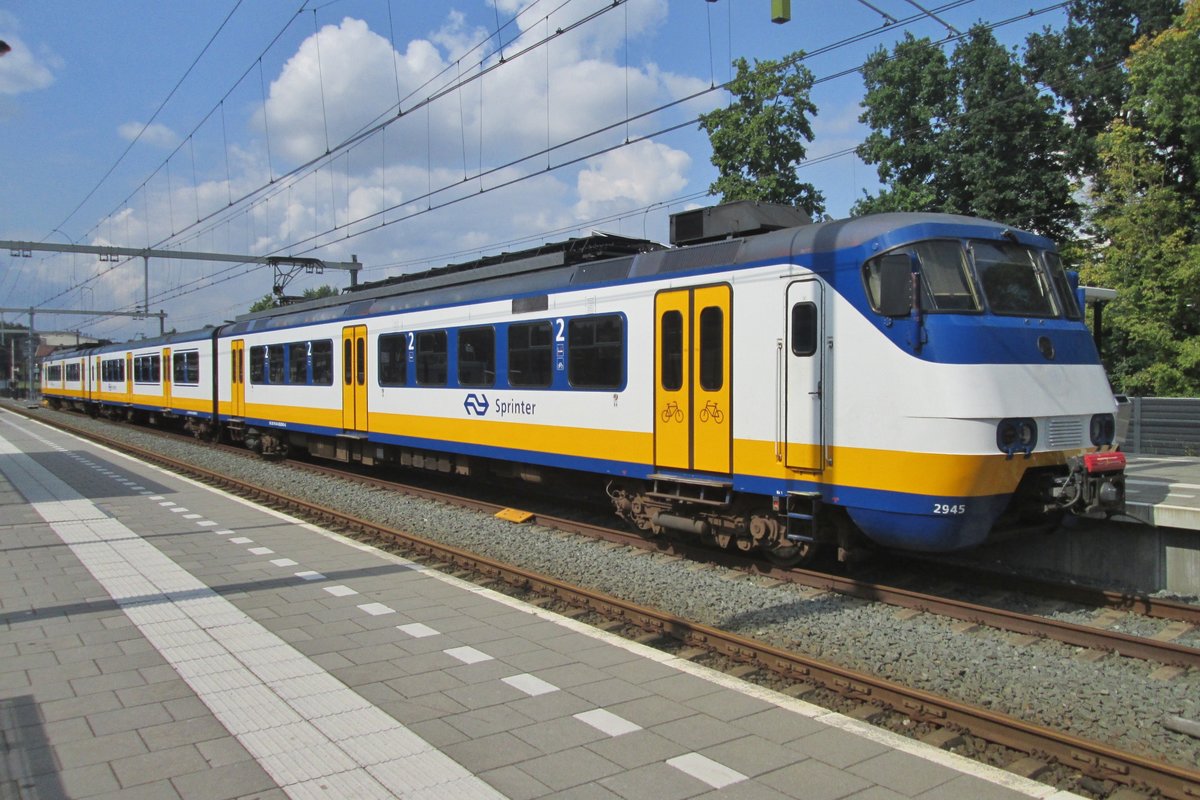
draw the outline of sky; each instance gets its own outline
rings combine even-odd
[[[858,120],[864,85],[856,69],[875,49],[889,48],[906,33],[939,41],[978,22],[1010,21],[994,31],[1001,43],[1019,49],[1029,33],[1064,25],[1065,12],[1050,0],[942,0],[791,0],[791,22],[773,24],[770,0],[350,0],[16,0],[0,7],[0,36],[12,49],[0,58],[0,239],[361,261],[363,282],[600,231],[666,242],[669,214],[717,202],[706,190],[717,174],[696,115],[727,103],[732,59],[776,60],[802,49],[814,77],[815,135],[799,174],[825,195],[828,215],[843,218],[862,193],[878,191],[875,170],[852,153],[868,132]],[[234,318],[272,289],[270,267],[151,258],[145,286],[143,260],[102,261],[95,255],[0,252],[0,308],[40,308],[35,327],[122,340],[158,334],[159,320],[53,314],[49,309],[136,311],[148,293],[150,311],[167,313],[165,329],[185,331]],[[332,270],[295,278],[288,294],[325,284],[346,287],[349,274]],[[28,325],[28,314],[6,312],[3,320]]]

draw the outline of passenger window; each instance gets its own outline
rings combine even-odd
[[[623,319],[617,315],[571,319],[568,325],[568,378],[573,387],[595,389],[615,389],[621,387],[624,367]]]
[[[318,385],[331,386],[333,382],[333,340],[320,340],[311,342],[311,358],[312,380],[313,384]]]
[[[813,302],[802,302],[793,305],[791,315],[791,348],[794,355],[801,357],[808,357],[816,354],[818,343],[818,318],[816,306]]]
[[[511,386],[548,388],[552,382],[552,329],[549,321],[510,325],[508,329],[508,379]]]
[[[447,331],[424,331],[417,335],[416,350],[416,380],[418,385],[433,386],[446,386],[448,374],[447,355]]]
[[[199,362],[199,355],[196,350],[172,354],[172,371],[173,379],[176,384],[198,384],[199,378],[198,370]]]
[[[344,385],[349,386],[353,384],[353,352],[352,341],[349,337],[343,340],[344,346],[343,359]]]
[[[494,386],[495,380],[495,333],[492,327],[462,328],[458,333],[458,383],[463,386],[482,387]]]
[[[701,312],[699,323],[699,343],[700,351],[699,378],[701,388],[706,391],[718,391],[723,387],[724,345],[724,316],[721,307],[705,307]]]
[[[254,346],[250,348],[250,382],[253,384],[261,384],[266,383],[266,348],[263,346]]]
[[[378,376],[379,385],[395,387],[407,385],[406,335],[402,333],[394,334],[384,334],[379,337],[377,346]]]
[[[660,323],[661,347],[661,359],[660,378],[663,391],[678,391],[683,386],[683,317],[679,310],[669,310],[663,314]]]
[[[307,343],[300,342],[287,345],[288,355],[288,384],[308,384],[308,347]]]
[[[267,346],[267,363],[268,381],[272,384],[282,384],[284,381],[284,347],[281,343]]]

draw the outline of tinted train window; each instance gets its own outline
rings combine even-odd
[[[62,381],[62,369],[61,365],[52,365],[47,367],[46,374],[46,381],[57,383]]]
[[[405,386],[407,382],[407,336],[402,333],[380,335],[378,342],[377,350],[378,374],[379,386]]]
[[[671,310],[664,313],[660,322],[661,342],[661,377],[662,388],[667,391],[678,391],[683,385],[683,317],[679,310]]]
[[[794,305],[791,313],[792,319],[791,348],[794,355],[802,357],[806,357],[814,355],[817,349],[818,333],[818,318],[815,304],[811,302],[802,302]]]
[[[1070,285],[1058,254],[1051,252],[1044,252],[1043,257],[1063,305],[1065,314],[1068,319],[1076,320],[1082,317],[1075,294]]]
[[[623,319],[617,315],[589,317],[570,320],[568,327],[568,375],[571,386],[582,388],[604,389],[619,388],[622,382],[624,361]]]
[[[447,353],[447,334],[445,330],[423,332],[417,335],[416,344],[416,381],[419,385],[436,386],[446,386],[448,374]]]
[[[172,353],[172,374],[175,384],[187,384],[196,385],[199,381],[199,357],[198,350]]]
[[[295,384],[306,384],[308,380],[308,343],[292,343],[286,346],[288,353],[288,383]]]
[[[1036,251],[1014,243],[972,241],[971,252],[990,308],[995,314],[1043,317],[1058,316],[1058,311],[1051,285],[1043,264]]]
[[[333,385],[333,340],[320,340],[310,342],[312,384],[328,386]]]
[[[723,373],[724,351],[724,315],[721,307],[705,307],[701,312],[699,323],[699,338],[700,356],[699,375],[701,388],[706,391],[718,391],[723,387],[724,377]]]
[[[929,312],[977,312],[982,308],[965,252],[959,241],[936,240],[918,243],[908,248],[883,255],[865,263],[863,272],[871,304],[876,311],[880,311],[880,269],[887,259],[907,259],[910,254],[916,256],[920,264],[921,308]]]
[[[495,331],[490,327],[460,329],[458,333],[458,383],[463,386],[474,386],[485,387],[495,385]]]
[[[80,381],[81,372],[80,365],[76,363],[71,363],[66,365],[66,380],[71,381]]]
[[[284,381],[284,347],[281,343],[267,346],[267,370],[269,383],[274,384],[282,384]]]
[[[102,380],[106,382],[125,382],[125,363],[123,359],[109,359],[102,361],[101,372]]]
[[[549,322],[510,325],[508,329],[508,376],[510,385],[525,387],[549,387],[552,381],[552,328]]]
[[[151,356],[138,356],[134,358],[133,366],[134,374],[134,381],[138,383],[158,383],[161,379],[161,360],[159,355]]]
[[[250,349],[250,382],[253,384],[262,384],[266,382],[266,348],[263,346],[252,346]]]

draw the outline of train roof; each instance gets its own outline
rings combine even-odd
[[[819,270],[832,267],[814,256],[876,243],[882,250],[921,238],[958,236],[993,238],[1008,234],[1041,247],[1052,247],[1048,240],[986,220],[958,215],[911,212],[894,212],[776,229],[778,224],[747,223],[756,235],[729,237],[678,247],[668,247],[648,241],[601,234],[373,283],[344,294],[241,316],[222,331],[222,335],[235,335],[307,324],[506,297],[535,297],[573,288],[709,269],[803,259]],[[536,311],[537,304],[531,301],[529,308]]]
[[[108,353],[184,344],[211,339],[215,326],[208,326],[202,329],[180,332],[174,332],[155,337],[123,342],[90,345],[57,350],[45,358],[52,360],[60,360],[86,357]]]

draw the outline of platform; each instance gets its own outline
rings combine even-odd
[[[1072,797],[1063,793],[712,671],[373,549],[10,414],[0,413],[0,722],[6,748],[0,798],[53,798],[489,798],[938,798]]]
[[[1200,531],[1200,458],[1130,455],[1126,469],[1127,509],[1129,516],[1152,525],[1183,530]]]

